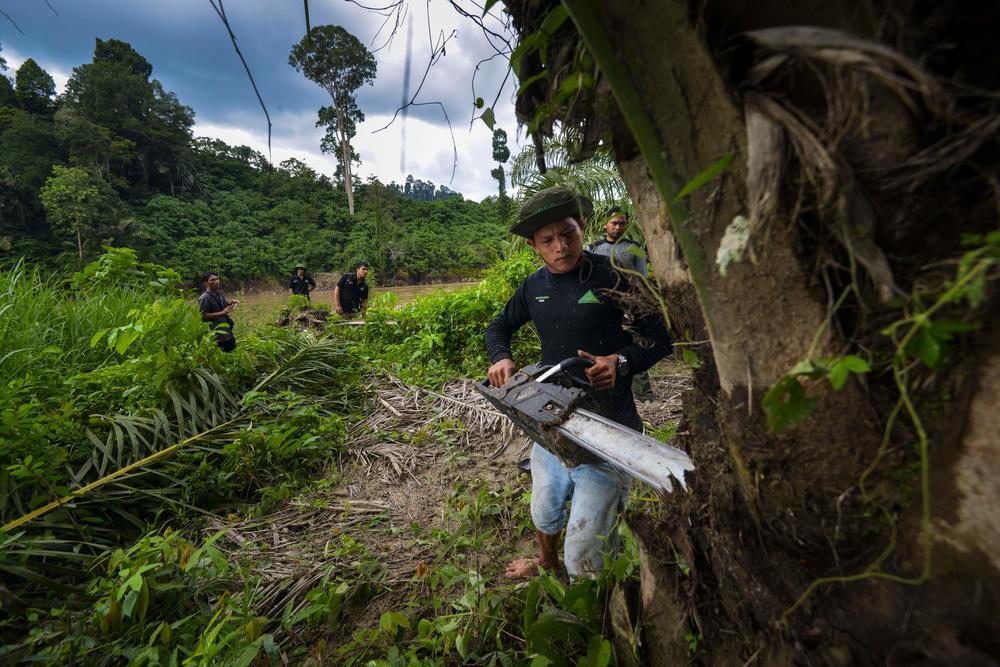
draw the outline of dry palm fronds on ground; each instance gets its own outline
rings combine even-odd
[[[350,572],[357,564],[357,553],[343,550],[344,541],[359,544],[381,568],[376,585],[387,593],[411,580],[418,563],[432,561],[435,547],[376,529],[380,526],[419,526],[428,531],[446,524],[444,508],[455,485],[481,478],[498,487],[526,485],[529,478],[520,475],[514,463],[527,452],[527,441],[514,432],[511,423],[485,402],[467,380],[451,382],[439,391],[412,387],[391,376],[383,374],[375,383],[370,415],[353,427],[332,477],[339,477],[339,483],[301,495],[272,514],[241,520],[213,520],[205,532],[227,531],[217,544],[232,561],[243,561],[249,581],[260,579],[252,593],[255,613],[273,620],[296,614],[308,605],[306,594],[326,581]],[[680,416],[681,394],[690,384],[689,374],[675,362],[664,362],[665,371],[655,372],[651,379],[657,399],[638,405],[644,421],[660,426]],[[515,439],[520,446],[507,447]]]
[[[304,595],[347,564],[337,559],[342,534],[363,541],[369,525],[380,522],[403,526],[417,522],[428,528],[443,524],[442,508],[446,494],[459,479],[470,479],[482,472],[478,463],[458,469],[444,460],[449,447],[487,467],[513,436],[510,422],[494,410],[472,389],[470,381],[454,381],[438,392],[408,386],[388,374],[376,382],[370,414],[352,428],[337,466],[344,480],[337,487],[311,492],[269,515],[243,520],[210,522],[205,531],[228,530],[218,544],[232,560],[249,560],[249,578],[259,575],[261,580],[252,597],[257,614],[278,619],[290,604],[294,615],[308,603]],[[383,538],[366,548],[379,551],[375,559],[384,566],[383,586],[411,577],[416,564],[431,556],[432,547],[413,548]],[[442,443],[435,431],[450,431],[454,442]],[[511,480],[517,480],[516,468],[509,464],[507,472]]]

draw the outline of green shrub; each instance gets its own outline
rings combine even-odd
[[[537,263],[531,251],[523,251],[490,268],[478,285],[425,295],[397,310],[388,302],[375,301],[368,310],[368,324],[355,334],[362,344],[358,354],[416,385],[432,387],[459,377],[482,377],[489,365],[485,347],[485,333],[489,324],[526,276],[537,268]],[[531,327],[526,327],[514,340],[519,355],[528,358],[537,353],[538,343]]]

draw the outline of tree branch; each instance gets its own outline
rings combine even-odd
[[[268,111],[253,77],[252,73],[237,43],[236,37],[228,21],[223,4],[223,0],[218,0],[218,7],[215,0],[209,0],[210,4],[217,14],[224,25],[230,37],[235,50],[246,72],[254,91],[266,117],[268,134],[268,159],[269,163],[273,162],[271,150],[272,124]],[[308,11],[307,13],[307,25],[308,23]],[[308,4],[306,1],[306,6],[308,10]]]

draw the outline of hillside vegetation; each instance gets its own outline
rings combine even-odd
[[[217,139],[192,137],[194,112],[152,77],[153,65],[124,41],[98,39],[93,59],[75,68],[63,94],[56,96],[53,78],[30,58],[17,69],[14,82],[0,75],[0,263],[10,266],[23,258],[47,268],[78,269],[106,245],[134,247],[142,259],[169,265],[191,283],[206,270],[218,271],[229,284],[288,275],[295,263],[303,262],[313,271],[340,271],[361,258],[371,263],[385,282],[417,282],[444,277],[473,275],[497,260],[505,232],[496,201],[470,202],[449,188],[409,177],[404,184],[384,184],[374,179],[355,185],[356,216],[349,215],[343,187],[294,157],[274,167],[262,154],[245,146],[232,147]]]

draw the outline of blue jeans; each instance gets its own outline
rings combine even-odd
[[[531,516],[537,530],[548,535],[557,535],[565,525],[564,563],[571,577],[598,571],[603,565],[604,557],[613,554],[617,547],[617,535],[616,526],[618,515],[625,507],[632,478],[609,464],[585,464],[567,469],[557,457],[536,442],[531,453],[532,492],[531,503]],[[568,513],[566,507],[566,500],[571,500]]]

